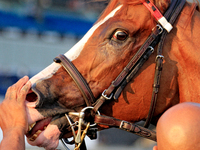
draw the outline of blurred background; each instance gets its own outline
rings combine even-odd
[[[31,77],[53,62],[53,58],[59,54],[63,54],[79,41],[82,36],[88,31],[106,6],[108,2],[100,0],[0,0],[0,100],[1,102],[8,87],[13,84],[26,74]],[[140,150],[151,150],[155,143],[124,131],[116,129],[109,129],[98,133],[98,139],[94,141],[90,141],[87,137],[86,143],[89,150],[98,150],[102,149],[107,150],[129,149]],[[41,148],[33,147],[26,143],[26,149],[35,150],[43,149]],[[58,149],[65,150],[61,143]],[[2,134],[0,130],[0,140],[2,140]]]

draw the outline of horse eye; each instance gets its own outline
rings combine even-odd
[[[123,41],[127,39],[128,35],[127,32],[119,30],[118,30],[113,34],[113,38],[117,40]]]

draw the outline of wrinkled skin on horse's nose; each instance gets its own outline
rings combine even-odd
[[[62,110],[65,109],[69,109],[71,110],[75,108],[86,104],[78,88],[72,79],[64,69],[64,68],[61,67],[51,78],[46,79],[37,81],[32,87],[33,92],[35,92],[36,93],[38,97],[36,105],[36,108],[49,109],[58,108]]]
[[[55,92],[53,92],[52,87],[54,87],[54,85],[50,85],[47,81],[46,83],[45,80],[38,82],[32,86],[32,90],[36,95],[37,93],[36,109],[45,117],[53,117],[59,115],[61,115],[70,111],[70,110],[65,107],[62,103],[63,102],[59,101],[58,100],[59,95],[56,95]]]
[[[36,108],[41,108],[46,109],[44,108],[49,109],[54,108],[54,106],[59,106],[58,101],[57,103],[55,94],[53,94],[50,90],[51,85],[49,85],[49,83],[42,81],[40,81],[36,83],[32,86],[32,91],[37,94],[38,97],[36,105]]]

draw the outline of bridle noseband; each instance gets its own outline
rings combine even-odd
[[[138,135],[152,140],[156,142],[156,132],[147,129],[151,122],[151,120],[154,114],[157,98],[158,93],[160,85],[160,80],[162,69],[163,60],[164,56],[162,54],[163,44],[168,33],[172,29],[172,25],[175,21],[182,9],[185,3],[185,0],[176,0],[178,1],[173,0],[170,5],[163,18],[162,15],[151,1],[147,0],[142,2],[150,11],[158,22],[159,22],[153,30],[149,37],[137,52],[120,74],[102,94],[100,98],[96,101],[91,90],[85,80],[76,68],[68,58],[64,55],[60,55],[55,58],[54,61],[61,64],[72,78],[80,90],[87,105],[94,113],[94,122],[97,124],[101,124],[106,125],[112,127],[116,127]],[[154,46],[158,45],[157,51],[156,62],[156,66],[154,78],[153,89],[151,103],[150,108],[144,127],[131,123],[111,117],[103,116],[99,114],[95,114],[103,104],[105,101],[109,101],[113,99],[118,99],[118,98],[125,87],[132,79],[154,51]],[[79,120],[79,127],[78,136],[80,140],[81,133],[80,133],[83,120],[79,115],[80,122]],[[82,112],[84,116],[84,111],[82,111]]]
[[[55,58],[54,57],[54,62],[59,63],[63,66],[68,73],[74,81],[81,92],[83,97],[85,101],[87,106],[92,106],[92,105],[95,101],[95,99],[91,90],[84,78],[76,68],[71,62],[65,55],[61,55],[60,53],[60,55]]]

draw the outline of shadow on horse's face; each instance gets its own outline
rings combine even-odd
[[[112,1],[98,21],[88,32],[79,43],[78,43],[70,50],[65,54],[73,63],[85,79],[93,92],[95,98],[98,98],[100,95],[120,73],[144,42],[151,32],[152,29],[155,24],[150,13],[140,2],[134,5],[130,4],[121,4],[121,5],[114,3],[117,1]],[[61,65],[54,63],[31,79],[32,85],[32,92],[27,96],[28,104],[28,120],[30,124],[37,122],[33,129],[26,135],[30,138],[29,143],[33,145],[42,146],[48,149],[57,147],[58,141],[64,134],[68,134],[67,127],[69,126],[64,114],[70,111],[79,111],[85,106],[85,102],[78,88],[72,79]],[[101,113],[106,113],[111,116],[113,112],[112,107]],[[77,119],[72,117],[73,121]],[[37,134],[38,130],[42,130]],[[71,136],[71,132],[67,137]]]

